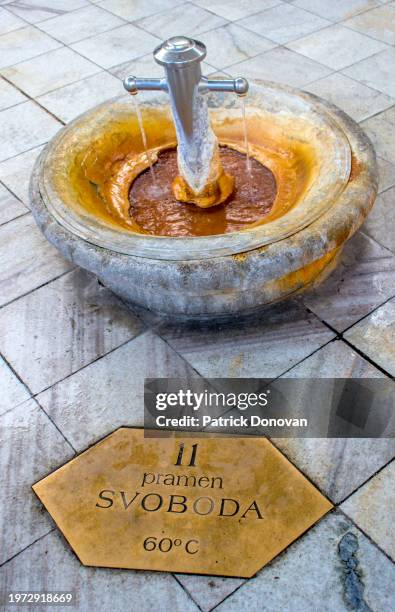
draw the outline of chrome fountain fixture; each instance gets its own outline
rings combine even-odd
[[[209,79],[201,75],[201,63],[206,55],[206,47],[202,42],[178,35],[167,40],[154,50],[153,55],[156,62],[164,67],[165,78],[138,78],[131,75],[124,79],[124,87],[131,95],[143,90],[168,92],[178,139],[178,162],[180,173],[194,192],[199,193],[209,180],[215,179],[212,160],[216,158],[218,144],[210,124],[205,94],[212,91],[219,92],[232,92],[240,96],[246,95],[249,87],[248,81],[241,77],[234,79]]]

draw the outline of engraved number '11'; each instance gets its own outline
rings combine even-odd
[[[188,465],[191,467],[195,467],[195,463],[197,452],[197,450],[198,444],[193,444],[192,446],[192,450],[189,463]],[[183,465],[182,460],[183,462],[184,447],[184,443],[180,443],[178,455],[176,463],[173,465],[179,466]]]

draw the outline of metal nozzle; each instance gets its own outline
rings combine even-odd
[[[206,55],[206,46],[199,41],[182,36],[177,36],[167,40],[156,48],[153,53],[155,61],[164,67],[167,78],[138,78],[131,76],[124,79],[123,83],[126,90],[134,95],[140,90],[163,91],[170,92],[178,107],[177,100],[182,100],[182,104],[192,103],[193,88],[197,85],[201,92],[217,91],[222,92],[233,92],[240,96],[246,95],[249,87],[248,81],[241,77],[234,79],[209,79],[202,77],[200,64]]]

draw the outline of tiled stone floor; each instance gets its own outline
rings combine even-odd
[[[376,377],[395,375],[395,144],[395,2],[381,0],[196,0],[187,3],[182,0],[0,0],[0,590],[77,590],[80,610],[213,610],[317,611],[364,610],[383,612],[395,609],[394,528],[394,442],[387,440],[273,440],[277,445],[338,507],[250,580],[82,568],[29,488],[31,484],[121,424],[142,425],[142,383],[144,376],[259,376]],[[236,321],[231,325],[183,325],[172,327],[155,318],[131,311],[86,273],[74,269],[40,236],[29,211],[28,182],[31,169],[44,143],[65,123],[93,105],[123,93],[119,78],[132,71],[146,77],[160,74],[149,53],[164,36],[184,34],[200,37],[210,47],[204,71],[271,79],[306,89],[333,101],[363,125],[377,149],[380,172],[380,197],[362,231],[346,246],[341,264],[324,286],[296,301],[275,307],[248,321]]]

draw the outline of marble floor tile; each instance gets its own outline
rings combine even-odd
[[[381,439],[331,438],[326,439],[320,438],[273,438],[273,443],[336,504],[349,495],[391,459],[395,454],[395,440],[386,438]],[[381,378],[385,376],[340,339],[331,342],[293,368],[283,378],[304,378],[308,379],[327,378]]]
[[[352,29],[392,45],[395,45],[395,7],[392,3],[388,5],[384,5],[375,9],[365,12],[345,21],[344,25]]]
[[[196,36],[202,33],[226,24],[226,20],[212,13],[190,3],[187,3],[180,6],[140,20],[136,22],[140,27],[163,40],[178,33],[189,36]]]
[[[26,96],[16,88],[5,80],[0,76],[0,110],[2,110],[20,103],[27,100]]]
[[[42,510],[42,506],[31,489],[32,484],[71,458],[74,453],[72,449],[34,400],[29,400],[0,416],[0,434],[1,486],[2,494],[0,500],[0,563],[2,563],[45,534],[52,528],[53,524],[48,514]]]
[[[389,48],[383,51],[356,63],[343,70],[344,74],[366,85],[374,88],[386,94],[395,98],[395,49]]]
[[[176,578],[183,586],[191,596],[194,601],[198,604],[202,612],[209,612],[225,599],[246,581],[245,579],[211,576],[176,574]]]
[[[395,126],[395,105],[385,111],[361,123],[361,126],[370,138],[374,146],[377,155],[391,164],[395,166],[395,141],[393,137]]]
[[[68,45],[69,44],[93,36],[122,25],[125,21],[107,11],[103,10],[97,6],[90,5],[75,11],[69,12],[54,18],[45,20],[39,24],[39,28],[54,38]]]
[[[297,7],[291,4],[281,4],[240,21],[240,25],[247,28],[280,44],[283,44],[325,27],[332,24],[331,22],[318,16]]]
[[[83,367],[129,340],[140,332],[141,326],[136,317],[126,310],[110,291],[100,286],[95,278],[82,270],[77,269],[23,297],[0,310],[0,350],[15,370],[34,393],[41,391]]]
[[[61,46],[60,43],[39,30],[31,26],[28,26],[0,36],[0,69],[9,66],[57,48]]]
[[[73,553],[68,544],[56,530],[37,542],[0,569],[0,588],[2,592],[15,591],[47,591],[51,588],[65,592],[75,591],[76,599],[76,607],[65,607],[57,608],[64,611],[73,609],[81,612],[112,610],[116,612],[123,610],[138,610],[142,612],[171,610],[175,612],[199,612],[197,607],[171,574],[156,572],[108,569],[84,567]],[[15,606],[5,607],[4,612],[12,612]],[[25,570],[29,566],[29,573]]]
[[[156,63],[153,58],[152,51],[151,52],[135,60],[127,61],[115,66],[109,67],[109,72],[120,79],[124,78],[128,75],[134,75],[143,76],[148,74],[149,76],[154,78],[159,77],[163,77],[163,67]]]
[[[64,86],[68,84],[85,78],[100,71],[99,67],[68,48],[64,47],[58,49],[2,70],[2,74],[10,81],[30,96],[35,97]]]
[[[9,108],[0,112],[0,131],[1,135],[0,144],[0,161],[5,160],[37,146],[43,144],[53,136],[62,125],[32,101],[28,101]]]
[[[306,90],[325,99],[338,106],[353,118],[357,122],[361,121],[393,105],[395,101],[394,99],[374,89],[368,87],[339,73],[335,73],[318,80],[308,86]]]
[[[270,80],[296,87],[302,87],[315,80],[328,75],[332,70],[320,64],[282,47],[278,47],[260,55],[235,65],[228,68],[229,71],[237,72],[247,78],[254,79],[256,78]]]
[[[163,325],[159,328],[159,332],[202,376],[213,377],[263,377],[274,378],[280,375],[330,340],[335,335],[313,315],[309,313],[300,305],[294,302],[290,302],[283,304],[279,304],[251,318],[245,319],[235,319],[232,323],[212,325],[207,324]]]
[[[350,438],[272,438],[273,444],[319,488],[333,503],[339,503],[349,495],[375,473],[379,469],[395,456],[395,441],[391,438],[366,438],[362,439]]]
[[[334,25],[322,30],[316,32],[298,40],[287,44],[287,47],[311,59],[321,63],[335,70],[340,70],[374,54],[386,49],[386,45],[381,42],[339,25]]]
[[[80,8],[89,4],[88,0],[12,0],[7,2],[7,9],[28,22],[33,24]]]
[[[94,442],[122,426],[142,426],[144,422],[144,377],[170,377],[188,379],[198,376],[184,360],[178,356],[172,348],[152,332],[146,332],[138,337],[38,395],[38,400],[77,451],[81,451]]]
[[[334,21],[339,21],[344,20],[362,12],[375,7],[381,4],[381,0],[331,0],[329,3],[328,0],[295,0],[294,4],[321,16]]]
[[[367,236],[362,233],[357,233],[345,246],[338,266],[326,281],[316,289],[305,294],[303,298],[304,304],[316,314],[320,319],[325,321],[338,331],[343,331],[355,323],[389,298],[395,295],[395,258],[392,253]]]
[[[345,337],[349,342],[380,366],[391,375],[395,377],[395,299],[392,299],[347,331]]]
[[[160,41],[156,38],[131,24],[126,24],[110,31],[102,33],[73,44],[70,46],[80,54],[104,68],[108,68],[133,59],[153,51]]]
[[[0,356],[0,416],[9,410],[22,403],[30,397],[29,393],[24,385],[19,380],[12,371],[3,359]]]
[[[20,28],[26,27],[26,23],[7,10],[0,8],[0,35],[13,31]]]
[[[277,5],[282,4],[282,0],[193,0],[195,4],[216,14],[222,17],[232,21],[240,19],[259,12],[265,9],[271,8]]]
[[[347,344],[341,340],[333,340],[305,359],[295,366],[284,375],[284,378],[359,378],[383,378],[385,375],[362,357]]]
[[[275,47],[275,43],[265,39],[235,24],[231,24],[212,30],[198,37],[207,47],[207,62],[218,69],[225,68],[228,66],[250,58]]]
[[[0,179],[9,190],[13,193],[28,207],[30,207],[29,190],[30,175],[38,156],[42,150],[44,146],[39,146],[35,148],[6,160],[0,163]]]
[[[377,156],[377,161],[379,173],[379,186],[378,193],[380,193],[395,185],[395,165],[390,163],[381,157]]]
[[[371,213],[365,222],[363,227],[363,231],[373,238],[379,243],[391,251],[395,254],[395,224],[389,220],[393,220],[393,212],[395,205],[395,187],[394,187],[380,194]]]
[[[395,561],[395,461],[393,461],[342,504],[341,509],[370,537]]]
[[[114,97],[124,94],[122,83],[119,79],[103,71],[92,76],[43,95],[37,98],[38,102],[61,120],[66,123],[70,121],[80,114],[86,111],[94,106]]]
[[[247,582],[217,608],[218,612],[239,612],[243,610],[257,612],[263,610],[289,612],[316,612],[321,609],[327,612],[345,612],[350,609],[386,611],[391,609],[394,596],[395,567],[389,560],[368,538],[340,513],[332,512],[290,546],[287,550],[259,572],[256,577]],[[356,570],[353,575],[354,580],[349,579],[351,569]],[[365,606],[358,600],[361,593]]]
[[[174,7],[183,3],[183,0],[151,0],[148,2],[145,0],[133,0],[133,3],[129,0],[105,0],[99,2],[97,6],[99,6],[128,21],[134,21],[154,14],[159,12],[168,11]]]
[[[28,212],[27,208],[5,187],[0,183],[0,225],[1,225]]]
[[[31,214],[27,214],[0,227],[0,258],[1,262],[0,273],[0,305],[5,304],[31,291],[37,287],[66,272],[72,268],[72,264],[65,260],[43,236],[35,223]]]

